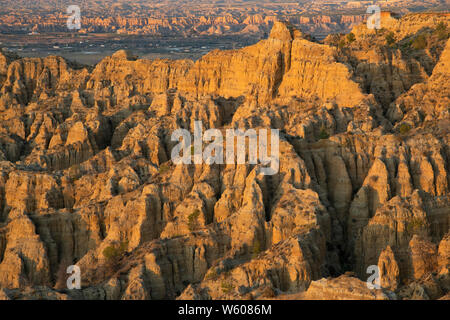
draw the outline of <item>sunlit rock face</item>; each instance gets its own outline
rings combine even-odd
[[[361,26],[354,30],[355,40],[334,44],[333,39],[318,44],[287,22],[275,22],[269,37],[252,46],[237,50],[211,52],[199,60],[144,60],[121,50],[89,69],[58,57],[22,58],[0,53],[0,288],[0,298],[109,299],[262,299],[272,298],[321,299],[438,299],[448,294],[449,284],[448,244],[450,213],[449,184],[449,96],[448,92],[450,41],[441,35],[425,15],[412,15],[392,21],[386,32],[393,31],[397,44],[387,45],[384,33],[372,33]],[[259,174],[263,164],[175,164],[170,157],[177,142],[170,139],[175,129],[194,131],[194,121],[201,121],[204,129],[280,129],[278,172],[273,176]],[[82,291],[64,291],[69,265],[77,265],[81,271]],[[381,291],[370,290],[366,284],[369,266],[379,267]],[[409,45],[420,32],[427,32],[429,48],[417,49]],[[435,14],[435,22],[450,23],[448,16]],[[411,20],[430,28],[426,30],[411,27]]]

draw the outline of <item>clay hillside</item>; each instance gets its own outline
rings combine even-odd
[[[285,22],[276,22],[268,38],[241,50],[213,51],[197,61],[142,60],[125,51],[117,52],[92,68],[74,64],[59,57],[21,58],[7,52],[0,52],[0,299],[434,299],[449,298],[450,269],[450,147],[450,15],[441,14],[409,14],[399,19],[383,13],[382,30],[369,30],[364,23],[347,35],[330,35],[323,43],[311,42],[310,37]],[[202,121],[204,128],[271,128],[280,130],[280,173],[269,177],[258,174],[261,165],[176,165],[171,161],[172,131],[181,128],[193,130],[195,120]],[[81,271],[81,290],[66,289],[66,267],[77,264]],[[367,289],[367,266],[379,265],[382,290]]]

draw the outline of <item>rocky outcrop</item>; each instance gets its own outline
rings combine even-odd
[[[59,58],[0,59],[4,76],[0,97],[4,107],[0,113],[0,280],[1,298],[102,299],[265,299],[289,297],[301,299],[438,299],[448,292],[449,165],[448,134],[445,124],[445,86],[448,46],[445,39],[432,43],[428,63],[422,55],[391,47],[375,48],[384,36],[380,31],[366,49],[359,38],[344,48],[313,42],[289,23],[276,22],[269,38],[244,49],[212,52],[197,61],[142,60],[123,50],[101,61],[91,72]],[[177,142],[170,139],[175,129],[194,131],[194,121],[201,121],[204,130],[212,128],[224,133],[231,129],[279,129],[279,171],[271,176],[260,175],[263,163],[227,164],[174,164],[170,156]],[[66,267],[75,264],[82,269],[82,290],[65,292]],[[367,289],[367,267],[379,266],[382,290]],[[436,106],[421,99],[415,92],[422,86],[442,93]],[[197,155],[191,144],[188,155]]]
[[[429,224],[426,217],[426,213],[421,209],[419,196],[416,191],[409,201],[403,200],[398,197],[394,198],[378,209],[375,215],[363,229],[360,238],[356,240],[355,252],[356,262],[362,276],[369,265],[377,265],[379,257],[383,250],[389,245],[394,252],[400,269],[400,275],[402,279],[407,278],[413,272],[409,257],[410,253],[410,242],[414,235],[418,235],[427,236],[429,232]]]
[[[50,271],[46,247],[36,232],[36,228],[31,220],[21,211],[16,210],[9,213],[10,221],[6,227],[6,246],[3,253],[3,258],[0,264],[0,285],[5,288],[20,288],[29,285],[50,285]]]
[[[424,82],[415,85],[406,93],[399,97],[397,101],[391,105],[387,115],[393,120],[402,121],[415,126],[422,122],[439,121],[447,122],[449,115],[448,105],[450,104],[449,97],[449,91],[448,86],[442,84],[448,83],[449,79],[448,71],[450,68],[449,59],[450,61],[450,41],[448,41],[430,77]]]
[[[281,299],[296,300],[389,300],[393,298],[392,294],[386,294],[380,290],[369,290],[366,283],[356,278],[344,275],[340,276],[340,277],[332,279],[322,279],[317,281],[313,281],[308,289],[305,293],[297,295],[292,295],[280,296]]]
[[[413,275],[414,279],[420,279],[424,276],[431,273],[437,269],[437,250],[436,246],[432,243],[424,239],[417,235],[415,235],[411,240],[409,244],[411,252],[411,259]]]
[[[1,106],[4,110],[8,107],[5,102],[26,105],[30,102],[38,100],[42,97],[44,99],[49,97],[54,90],[75,88],[82,85],[87,72],[86,69],[78,71],[72,70],[64,59],[60,57],[51,56],[46,58],[27,58],[15,60],[9,64],[5,79],[1,90],[2,96],[2,102]]]
[[[246,48],[238,50],[222,51],[214,50],[194,63],[187,61],[155,61],[135,60],[123,51],[105,59],[97,65],[87,84],[87,88],[108,96],[113,104],[125,101],[135,94],[144,95],[148,93],[162,93],[174,87],[184,92],[192,93],[199,97],[206,95],[217,95],[227,98],[244,96],[251,96],[261,103],[267,102],[278,96],[297,96],[307,98],[319,98],[324,101],[332,100],[339,104],[353,106],[361,102],[364,97],[356,83],[352,81],[350,72],[347,67],[333,60],[334,49],[302,39],[303,34],[288,23],[276,22],[268,39]],[[301,74],[311,74],[311,77],[300,77]],[[106,77],[109,81],[100,81]],[[107,86],[113,90],[108,92]]]
[[[386,246],[388,247],[384,250],[383,250],[379,257],[378,263],[380,282],[381,288],[386,288],[392,291],[396,291],[400,283],[400,271],[393,252],[390,246]]]
[[[158,60],[154,61],[142,60],[136,60],[124,51],[118,51],[112,56],[106,58],[99,63],[93,71],[86,84],[86,89],[92,89],[95,93],[94,98],[100,100],[108,99],[113,105],[125,103],[133,96],[138,95],[144,95],[150,93],[162,93],[172,88],[177,88],[179,83],[186,75],[193,63],[190,61],[178,61]],[[108,81],[104,81],[105,77]]]
[[[277,244],[273,248],[256,257],[250,262],[226,272],[217,273],[218,267],[209,270],[201,284],[188,287],[179,298],[184,299],[240,299],[244,296],[251,296],[255,298],[272,297],[266,295],[269,291],[273,296],[275,291],[292,292],[304,291],[312,280],[317,279],[321,273],[320,269],[324,259],[324,248],[317,247],[314,242],[320,239],[313,239],[318,236],[314,230],[312,233],[305,236],[291,238]]]

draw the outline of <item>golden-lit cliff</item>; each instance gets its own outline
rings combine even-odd
[[[0,262],[0,297],[7,299],[37,298],[74,299],[251,299],[274,298],[303,299],[439,299],[449,292],[450,155],[449,142],[449,16],[436,14],[431,16],[409,15],[395,20],[376,33],[358,26],[351,35],[328,37],[325,44],[314,42],[287,22],[276,22],[268,38],[241,50],[213,51],[197,61],[143,60],[121,50],[90,69],[57,57],[23,58],[0,52]],[[260,165],[176,165],[169,159],[175,143],[170,140],[172,131],[179,128],[193,129],[193,121],[202,121],[205,128],[280,129],[280,171],[274,176],[259,176]],[[75,264],[81,268],[82,290],[66,291],[66,266]],[[367,266],[379,265],[383,290],[370,290],[365,286]]]

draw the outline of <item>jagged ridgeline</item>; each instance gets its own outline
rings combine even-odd
[[[3,51],[0,55],[0,298],[115,299],[253,299],[257,298],[336,299],[384,299],[403,298],[428,299],[449,298],[449,231],[450,209],[449,189],[450,67],[449,14],[415,14],[397,18],[383,13],[381,30],[368,30],[365,24],[357,27],[348,35],[330,35],[323,44],[311,41],[309,37],[285,22],[276,22],[267,40],[239,50],[213,51],[197,61],[142,60],[122,50],[89,69],[58,57],[22,58]],[[203,128],[280,129],[280,172],[272,176],[258,175],[259,165],[174,165],[170,159],[173,143],[170,133],[181,128],[193,131],[194,121],[202,121]],[[80,267],[82,290],[65,290],[68,266],[75,264]],[[379,266],[383,290],[369,290],[366,284],[368,266]]]

